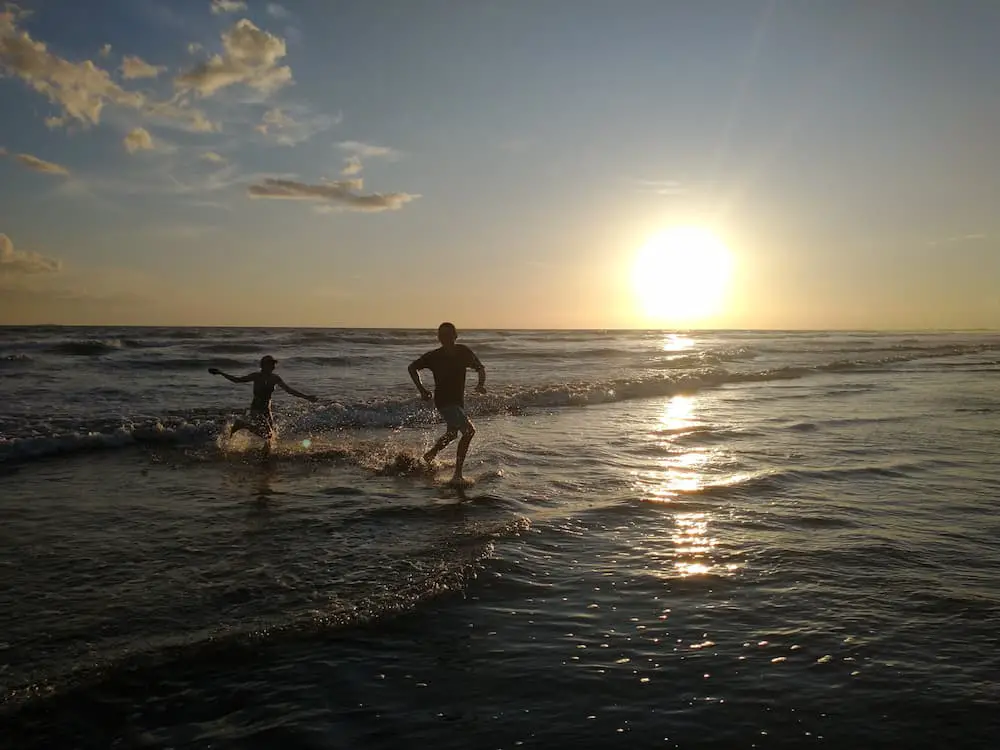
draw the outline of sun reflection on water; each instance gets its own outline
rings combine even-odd
[[[709,461],[709,456],[702,448],[683,452],[674,452],[670,438],[690,430],[697,426],[698,422],[694,415],[695,399],[690,396],[679,395],[670,399],[666,404],[658,422],[657,434],[661,436],[658,445],[669,452],[656,469],[643,475],[644,489],[650,499],[659,502],[669,502],[680,493],[695,492],[702,487],[702,473],[699,468]]]
[[[662,351],[674,353],[686,351],[695,347],[695,341],[691,338],[677,334],[667,334],[662,345]]]
[[[700,397],[679,395],[667,400],[657,419],[652,436],[663,453],[654,466],[638,475],[638,488],[646,501],[673,507],[673,528],[660,534],[647,551],[651,559],[661,561],[663,573],[671,577],[687,577],[731,574],[738,566],[716,559],[718,540],[712,531],[713,514],[701,508],[690,512],[682,510],[685,497],[696,495],[706,487],[727,483],[711,468],[719,462],[718,450],[701,446],[685,447],[677,438],[699,427],[702,422],[697,413]]]

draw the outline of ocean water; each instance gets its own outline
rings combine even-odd
[[[434,411],[416,397],[405,366],[435,344],[432,331],[370,330],[59,328],[0,328],[0,747],[33,748],[765,747],[996,747],[1000,715],[1000,334],[966,333],[479,331],[462,334],[488,368],[490,394],[467,398],[478,432],[465,470],[476,484],[461,492],[444,486],[454,448],[436,476],[410,471],[409,457],[426,449],[442,430]],[[250,401],[249,388],[206,374],[212,365],[242,375],[265,353],[274,354],[287,383],[322,397],[316,405],[275,393],[280,442],[272,460],[262,463],[253,438],[226,438],[226,426]]]

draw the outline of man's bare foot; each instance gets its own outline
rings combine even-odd
[[[456,474],[449,480],[448,485],[455,487],[467,487],[472,485],[472,482],[460,474]]]

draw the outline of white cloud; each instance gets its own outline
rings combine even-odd
[[[397,155],[396,151],[388,147],[372,145],[357,141],[343,141],[337,145],[342,149],[351,152],[360,157],[384,157],[391,158]]]
[[[353,176],[358,174],[363,170],[363,166],[359,156],[355,155],[352,155],[345,160],[345,165],[341,172],[342,176]]]
[[[272,108],[263,115],[261,124],[256,127],[257,131],[263,134],[267,134],[274,130],[279,130],[293,127],[298,124],[294,119],[286,114],[279,108]]]
[[[300,200],[319,202],[330,208],[340,207],[348,210],[374,212],[399,209],[405,204],[421,196],[407,193],[376,193],[364,194],[360,192],[363,188],[363,180],[357,179],[330,181],[315,185],[285,179],[267,178],[263,182],[251,185],[248,189],[249,196],[253,198]]]
[[[216,15],[235,12],[242,11],[247,9],[247,4],[241,0],[212,0],[211,5],[211,12]]]
[[[292,72],[288,66],[280,66],[279,62],[287,55],[287,48],[283,39],[260,29],[247,19],[242,19],[222,34],[223,54],[213,56],[175,79],[176,89],[183,91],[192,91],[203,97],[211,96],[222,89],[237,84],[243,84],[260,92],[269,93],[292,82]]]
[[[354,176],[360,173],[363,169],[362,157],[369,158],[381,157],[392,159],[398,157],[398,152],[391,148],[369,144],[357,141],[344,141],[337,144],[339,148],[352,153],[345,160],[345,165],[340,173],[344,176]]]
[[[148,63],[136,56],[125,56],[122,62],[121,69],[123,78],[129,80],[143,78],[155,78],[162,72],[166,70],[166,66],[155,66]]]
[[[676,180],[646,180],[642,179],[637,181],[639,187],[642,192],[649,192],[663,196],[675,196],[684,194],[690,192],[690,189],[681,182]]]
[[[123,144],[125,148],[130,154],[143,150],[153,150],[155,146],[152,136],[145,128],[138,127],[130,131],[123,140]]]
[[[109,72],[90,60],[74,63],[51,52],[44,42],[37,41],[16,26],[23,14],[9,5],[7,10],[0,13],[0,72],[20,79],[27,85],[61,109],[60,115],[45,118],[46,127],[53,128],[65,126],[74,121],[85,127],[98,124],[105,105],[110,104],[128,108],[168,120],[190,130],[205,131],[217,129],[200,111],[175,102],[152,102],[142,92],[126,90],[113,80]]]
[[[107,72],[90,61],[72,63],[49,52],[45,44],[32,39],[28,33],[17,29],[16,22],[19,17],[13,9],[0,13],[0,65],[7,74],[16,76],[63,109],[64,117],[77,120],[85,125],[95,124],[99,121],[101,110],[107,101],[139,110],[146,101],[141,93],[126,91],[113,81]]]
[[[263,135],[272,137],[279,145],[292,146],[310,139],[319,133],[327,130],[342,121],[342,115],[332,116],[311,114],[304,106],[291,107],[294,112],[294,117],[284,109],[272,108],[264,114],[261,123],[256,126],[255,130]]]
[[[199,158],[204,161],[220,164],[226,163],[226,159],[222,156],[217,153],[209,151],[201,154]]]
[[[60,261],[46,257],[34,252],[19,251],[15,249],[13,243],[6,234],[0,233],[0,275],[21,275],[58,272],[63,267]]]
[[[160,120],[166,125],[179,126],[186,130],[200,133],[221,131],[220,124],[212,121],[200,110],[180,104],[169,102],[160,102],[149,105],[145,110],[147,115],[154,119]]]
[[[27,168],[40,173],[65,176],[69,174],[69,170],[62,166],[39,158],[29,154],[21,154],[12,155],[11,158]],[[5,151],[0,155],[7,155]]]
[[[990,238],[986,233],[968,233],[930,240],[926,243],[931,247],[939,247],[953,245],[976,243],[980,243]]]
[[[277,3],[272,3],[267,4],[267,13],[275,18],[282,19],[288,18],[290,15],[289,11],[283,6]]]

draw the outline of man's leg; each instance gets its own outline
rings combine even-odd
[[[457,447],[455,471],[453,481],[461,481],[463,478],[462,472],[469,446],[476,432],[475,428],[471,421],[467,421],[462,430],[462,437],[459,442]]]
[[[429,451],[424,454],[424,459],[426,463],[431,463],[439,452],[453,441],[454,441],[458,433],[449,427],[448,431],[441,437]]]

